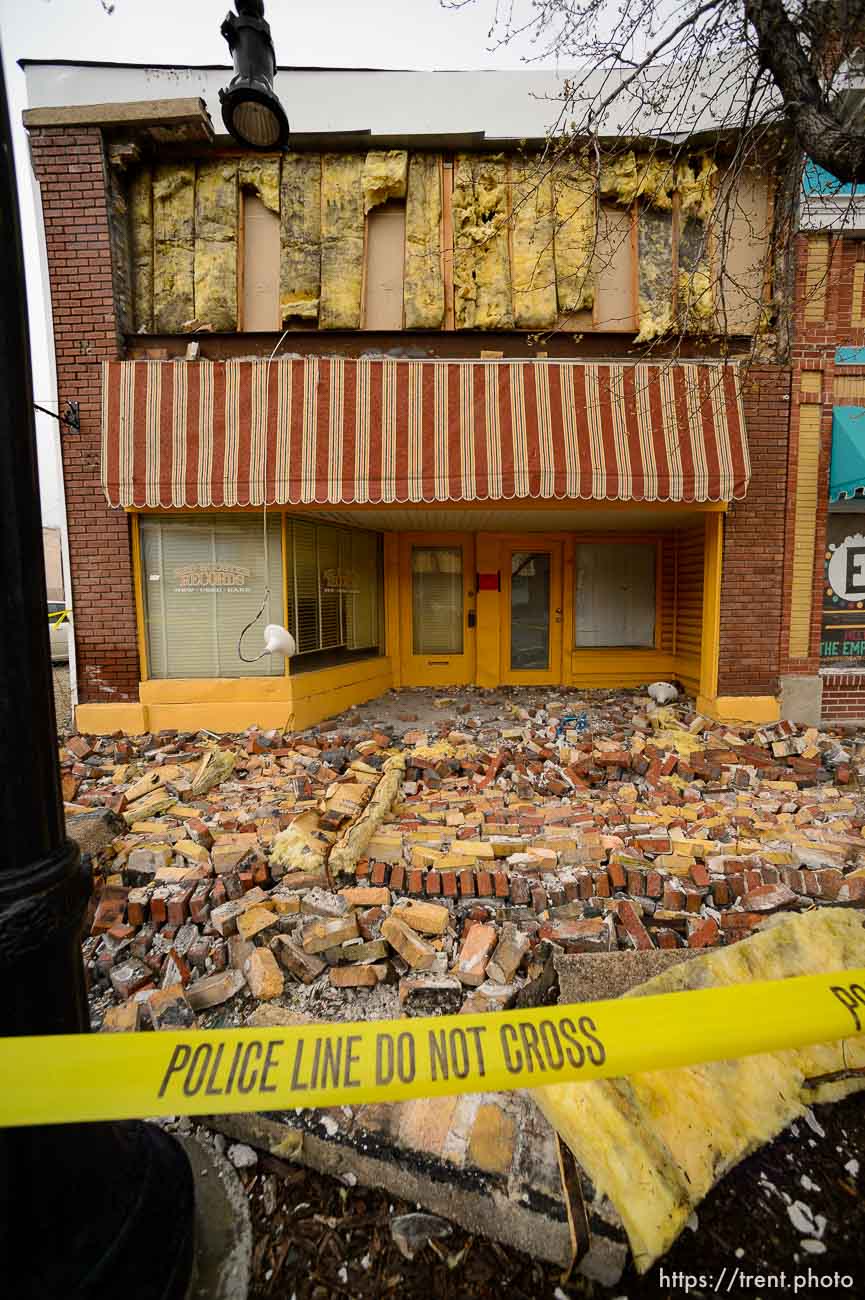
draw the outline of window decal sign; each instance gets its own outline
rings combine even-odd
[[[360,583],[359,576],[355,570],[350,569],[330,567],[323,570],[321,577],[322,581],[322,591],[326,593],[358,594],[360,590]]]
[[[177,585],[175,589],[178,593],[194,592],[203,593],[249,593],[250,569],[239,565],[211,563],[191,563],[175,568],[175,574]]]

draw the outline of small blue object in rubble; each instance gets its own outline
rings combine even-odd
[[[557,736],[561,733],[563,729],[570,727],[575,730],[580,734],[584,733],[589,727],[589,720],[588,713],[584,711],[578,714],[568,715],[561,717],[558,721],[557,732]]]

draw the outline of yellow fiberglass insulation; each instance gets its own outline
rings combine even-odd
[[[603,159],[600,174],[600,195],[628,207],[639,197],[661,211],[670,211],[672,207],[672,197],[676,184],[676,171],[672,159],[654,154],[635,154],[633,150]]]
[[[183,332],[184,324],[194,316],[194,212],[195,166],[189,163],[167,163],[156,166],[153,181],[154,281],[153,290],[155,331],[161,333]]]
[[[681,328],[691,331],[705,331],[713,321],[715,309],[713,280],[711,272],[708,221],[692,210],[680,213],[678,255],[678,323]],[[700,207],[696,201],[691,208]]]
[[[360,327],[364,247],[364,225],[363,194],[361,182],[364,160],[360,154],[327,154],[322,157],[321,197],[321,296],[318,326],[323,329],[356,329]]]
[[[718,169],[714,161],[705,154],[699,160],[699,170],[695,172],[693,159],[676,166],[676,187],[680,201],[680,212],[684,215],[691,214],[705,222],[711,216],[714,194],[713,178]]]
[[[366,156],[363,168],[362,183],[364,202],[364,213],[368,213],[373,207],[394,199],[406,198],[408,155],[405,151],[389,150],[391,151],[370,151]]]
[[[434,154],[412,153],[409,163],[407,180],[403,303],[406,329],[439,329],[443,325],[445,308],[441,240],[442,201],[440,157]]]
[[[712,277],[708,269],[702,267],[692,271],[680,271],[678,277],[678,293],[679,315],[684,327],[693,330],[704,330],[714,317],[715,307]]]
[[[539,156],[533,159],[513,160],[511,167],[512,203],[512,268],[514,323],[517,328],[545,328],[555,324],[557,316],[556,269],[554,258],[554,234],[553,195],[549,164]]]
[[[280,215],[281,221],[280,286],[281,319],[285,322],[295,319],[317,320],[319,309],[321,270],[321,159],[319,154],[286,153],[283,159],[282,167]]]
[[[267,208],[278,215],[280,211],[280,161],[276,158],[266,158],[244,157],[239,164],[238,179],[241,190],[254,192]]]
[[[640,203],[638,214],[638,311],[639,331],[636,342],[649,342],[667,332],[673,324],[673,283],[672,279],[673,237],[671,214],[657,210]]]
[[[220,160],[199,164],[196,177],[195,202],[194,315],[197,321],[219,332],[235,331],[237,327],[237,277],[238,169],[235,161]]]
[[[153,279],[154,273],[152,168],[142,166],[134,174],[129,185],[128,204],[134,311],[134,331],[148,334],[153,328]]]
[[[364,855],[375,832],[390,812],[398,793],[405,774],[406,762],[404,755],[400,754],[386,759],[383,768],[383,773],[367,806],[332,849],[329,859],[330,869],[333,875],[354,871],[360,858]]]
[[[588,169],[577,164],[561,164],[555,170],[553,180],[555,199],[555,255],[558,308],[561,313],[571,313],[590,308],[594,300],[593,256],[596,237],[596,201],[594,179]]]
[[[514,328],[512,301],[508,232],[509,217],[508,164],[501,156],[477,155],[458,155],[455,162],[453,196],[455,324],[457,328],[487,330]]]
[[[810,1102],[837,1100],[865,1086],[865,1036],[846,1040],[616,1079],[533,1089],[532,1096],[573,1152],[594,1187],[599,1203],[609,1201],[618,1213],[628,1236],[638,1271],[645,1272],[672,1245],[698,1203],[725,1173],[803,1114]],[[865,927],[860,913],[830,908],[772,918],[753,937],[671,968],[625,995],[638,996],[831,972],[865,966]],[[779,1014],[796,1014],[779,996]]]

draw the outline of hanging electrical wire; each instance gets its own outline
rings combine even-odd
[[[267,525],[267,437],[265,433],[262,487],[263,507],[262,515],[264,574],[265,587],[263,600],[260,608],[255,616],[241,631],[237,645],[237,653],[242,662],[251,664],[271,654],[280,654],[289,659],[296,653],[296,642],[291,633],[280,624],[267,624],[264,629],[264,649],[255,657],[249,658],[244,655],[242,649],[243,638],[250,629],[258,623],[268,605],[270,598],[269,576],[270,564]],[[281,336],[268,359],[267,366],[267,374],[269,378],[270,366],[289,331],[285,330]]]

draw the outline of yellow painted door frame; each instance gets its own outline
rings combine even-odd
[[[446,686],[474,684],[476,671],[475,588],[476,572],[474,535],[469,533],[400,533],[400,636],[400,681],[404,686]],[[463,604],[462,611],[463,648],[461,653],[438,653],[420,654],[414,652],[412,552],[414,547],[447,547],[460,548],[462,553]]]
[[[705,517],[702,623],[700,666],[700,699],[714,701],[717,696],[719,659],[720,627],[720,604],[723,548],[723,514],[712,514]]]
[[[541,533],[503,537],[500,546],[501,591],[499,604],[501,633],[500,679],[503,684],[522,685],[554,685],[564,681],[562,657],[564,609],[563,577],[563,539],[549,539]],[[512,600],[512,555],[524,551],[550,554],[550,573],[548,619],[548,664],[546,669],[515,669],[511,666]]]

